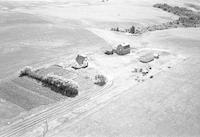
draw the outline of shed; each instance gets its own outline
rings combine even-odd
[[[139,60],[140,62],[144,63],[148,63],[154,60],[154,55],[151,53],[147,53],[149,54],[146,54],[140,57]]]

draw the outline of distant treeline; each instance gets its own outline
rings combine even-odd
[[[173,7],[167,4],[155,4],[153,7],[159,8],[170,13],[172,13],[179,16],[179,19],[174,23],[177,23],[184,26],[185,27],[200,27],[200,13],[193,11],[183,7],[179,7],[177,6]]]
[[[167,12],[172,13],[180,17],[176,20],[160,24],[153,25],[151,26],[143,27],[139,27],[131,26],[131,28],[123,30],[117,27],[118,28],[113,28],[110,30],[115,31],[124,32],[128,32],[132,34],[141,34],[150,31],[162,30],[166,29],[182,27],[200,27],[200,13],[198,12],[193,11],[183,7],[174,6],[176,7],[174,7],[167,4],[154,4],[153,7],[162,9],[163,10]]]
[[[189,16],[194,14],[194,12],[193,11],[188,9],[184,7],[179,7],[177,6],[173,7],[167,4],[156,4],[154,5],[153,6],[153,7],[162,9],[163,10],[174,14],[180,16]]]
[[[113,28],[111,28],[111,31],[123,32],[127,32],[132,34],[136,33],[136,29],[135,26],[132,26],[128,29],[120,29],[119,27]]]

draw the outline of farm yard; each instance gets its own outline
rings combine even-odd
[[[124,79],[130,80],[127,84],[127,89],[130,85],[136,85],[147,80],[161,72],[163,70],[169,69],[168,66],[173,67],[174,64],[182,61],[184,58],[172,54],[167,51],[164,51],[156,49],[155,50],[142,48],[136,50],[132,50],[130,54],[126,56],[122,56],[116,55],[110,56],[101,54],[93,55],[89,55],[89,67],[84,69],[74,70],[69,67],[69,62],[65,64],[62,61],[57,63],[63,66],[57,65],[52,65],[41,67],[35,71],[38,75],[43,76],[53,73],[53,74],[71,79],[77,82],[80,86],[79,91],[80,91],[76,97],[72,98],[67,97],[55,92],[48,87],[44,86],[41,82],[26,76],[16,78],[0,87],[4,87],[1,97],[2,97],[11,102],[14,103],[22,108],[26,111],[34,112],[38,113],[43,110],[43,107],[39,107],[47,105],[48,111],[44,113],[45,116],[47,112],[52,114],[56,108],[63,111],[69,113],[72,108],[77,108],[73,105],[78,106],[82,104],[87,104],[93,102],[93,98],[100,97],[100,103],[106,101],[111,98],[120,94],[123,90],[111,90],[120,85],[120,88],[123,84]],[[105,86],[102,87],[94,84],[92,80],[97,74],[99,74],[98,70],[101,70],[105,76],[109,79]],[[149,55],[154,53],[159,53],[160,57],[147,64],[139,62],[139,57],[149,57]],[[148,66],[152,67],[151,70],[148,70],[148,74],[143,73]],[[120,75],[118,72],[124,73],[123,79],[117,79]],[[65,106],[60,106],[61,101],[65,104],[72,104]],[[94,107],[99,104],[94,103],[91,107]],[[26,117],[26,112],[25,114],[17,117]],[[11,132],[7,131],[7,133],[14,134],[16,133],[10,131]],[[86,110],[90,108],[84,107],[82,109]],[[109,81],[114,81],[110,86]],[[39,119],[40,114],[34,119]],[[114,64],[109,64],[111,60]],[[20,130],[19,135],[23,134]],[[133,70],[138,69],[138,72]],[[53,110],[51,105],[54,105]],[[124,65],[127,68],[123,68]],[[68,66],[68,68],[65,67]],[[79,111],[82,112],[82,110]]]
[[[199,60],[200,56],[199,39],[200,34],[199,23],[199,1],[189,0],[160,0],[107,0],[103,1],[95,0],[58,0],[36,1],[1,0],[0,5],[0,127],[0,137],[65,137],[102,136],[200,136],[199,99]]]

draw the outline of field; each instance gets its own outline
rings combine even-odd
[[[110,31],[110,29],[118,27],[123,30],[129,28],[134,25],[146,28],[150,26],[157,26],[178,20],[185,12],[180,12],[177,14],[171,14],[177,11],[170,12],[177,6],[184,7],[177,10],[187,9],[191,12],[197,14],[199,11],[200,0],[178,0],[174,1],[170,0],[109,0],[104,2],[97,0],[61,0],[57,1],[53,0],[45,1],[36,0],[34,1],[2,0],[0,3],[0,51],[0,136],[5,137],[39,137],[43,136],[50,137],[117,136],[200,136],[199,99],[199,63],[200,54],[199,42],[200,28],[168,28],[157,31],[146,31],[140,34],[131,34],[122,32]],[[41,81],[25,76],[19,78],[19,71],[26,66],[30,66],[36,70],[34,72],[43,77],[50,75],[56,75],[66,79],[74,80],[79,86],[79,92],[77,96],[73,97],[68,97],[61,94]],[[116,54],[109,55],[103,54],[107,50],[116,49],[117,45],[124,43],[130,44],[131,48],[130,54],[121,56]],[[75,59],[78,54],[87,56],[88,67],[76,70],[71,67],[75,64]],[[106,83],[103,87],[95,84],[95,77],[102,74],[106,79]],[[169,12],[152,6],[159,4],[168,3]]]

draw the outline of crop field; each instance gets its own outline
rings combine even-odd
[[[5,99],[25,109],[25,110],[29,110],[38,106],[47,104],[55,102],[49,98],[48,98],[37,93],[33,92],[30,90],[20,86],[12,82],[7,82],[9,83],[4,83],[2,84],[0,89],[1,91],[0,96]]]
[[[12,80],[15,84],[19,84],[18,85],[28,89],[32,91],[34,93],[42,95],[52,100],[58,101],[62,99],[66,99],[66,97],[56,93],[50,90],[49,88],[42,86],[42,84],[34,80],[27,77],[20,77],[22,78],[17,78]]]

